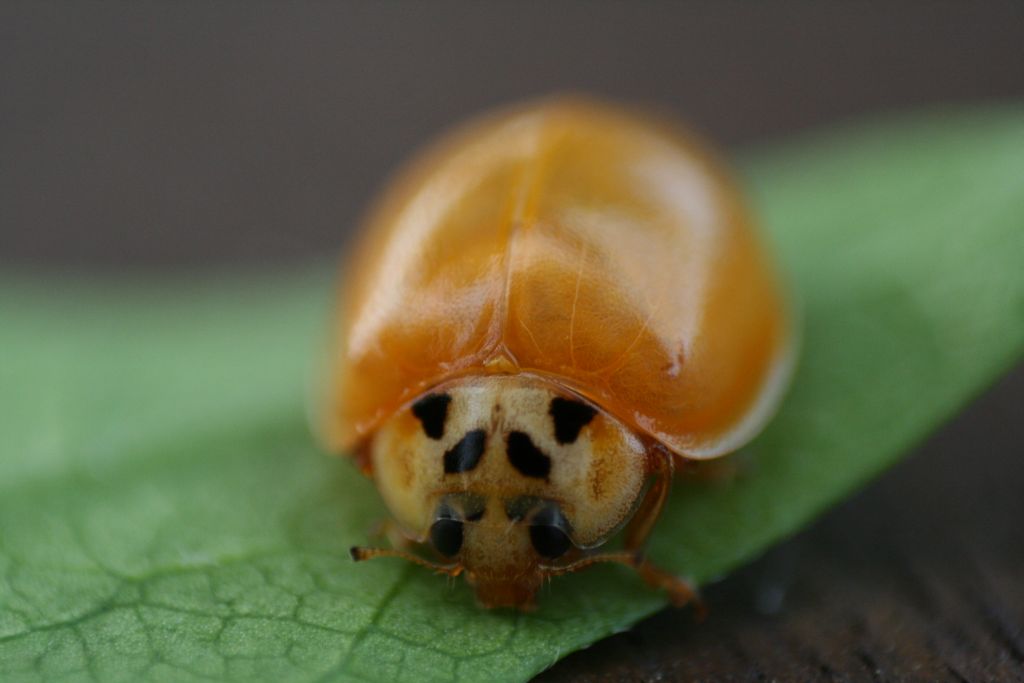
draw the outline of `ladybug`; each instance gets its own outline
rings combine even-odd
[[[531,609],[544,580],[608,561],[629,566],[681,606],[695,596],[686,581],[650,564],[641,550],[669,494],[674,471],[687,461],[714,459],[736,450],[758,433],[777,406],[791,372],[794,335],[780,282],[734,181],[706,148],[669,122],[587,98],[553,98],[493,113],[444,137],[399,175],[372,212],[342,278],[340,311],[331,352],[322,430],[331,450],[353,454],[362,470],[373,479],[393,518],[387,523],[395,549],[352,547],[354,560],[396,556],[452,576],[465,575],[482,606]],[[607,541],[621,537],[621,550],[602,551]]]

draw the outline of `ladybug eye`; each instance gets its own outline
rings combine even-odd
[[[538,554],[548,559],[556,559],[568,551],[572,544],[567,532],[568,523],[561,511],[556,504],[547,503],[533,517],[529,528],[531,543]]]
[[[463,542],[463,523],[459,520],[448,518],[441,518],[433,523],[430,530],[431,543],[438,552],[447,557],[452,557],[458,554]]]
[[[530,526],[530,537],[534,548],[539,555],[549,559],[556,559],[565,553],[571,545],[569,537],[561,528],[551,525],[542,525],[538,526]]]

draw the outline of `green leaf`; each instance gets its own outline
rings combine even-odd
[[[304,412],[308,378],[329,306],[330,280],[319,273],[94,282],[10,273],[0,283],[0,680],[24,680],[460,680],[519,680],[663,607],[664,599],[622,568],[604,567],[554,581],[536,613],[484,612],[474,606],[469,589],[395,560],[353,565],[345,553],[384,512],[374,489],[347,461],[318,453],[308,434]],[[681,483],[652,542],[653,558],[702,582],[722,574],[793,531],[893,461],[1022,356],[1024,332],[1024,109],[1011,106],[981,110],[948,110],[817,135],[763,152],[748,164],[757,202],[802,302],[805,339],[796,381],[780,415],[743,457],[744,472],[728,484]]]

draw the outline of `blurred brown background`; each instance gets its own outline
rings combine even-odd
[[[1024,96],[1024,4],[1017,2],[776,3],[444,2],[269,3],[265,2],[30,2],[0,2],[0,264],[66,264],[107,267],[289,262],[334,254],[383,178],[411,149],[454,121],[493,104],[556,90],[574,89],[667,106],[718,141],[735,148],[832,121],[923,104]]]
[[[111,270],[230,264],[275,265],[334,258],[377,186],[408,152],[440,129],[484,107],[567,88],[666,106],[733,150],[830,122],[921,105],[1024,97],[1024,2],[758,3],[715,1],[695,3],[519,2],[515,3],[0,2],[0,268],[43,266]],[[686,613],[666,612],[589,651],[571,656],[546,675],[547,680],[1024,680],[1024,460],[1020,456],[1024,442],[1024,369],[1019,369],[979,404],[876,484],[821,519],[814,527],[709,591],[711,619],[696,629]]]

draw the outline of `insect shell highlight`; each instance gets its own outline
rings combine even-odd
[[[395,548],[352,548],[355,560],[393,555],[470,581],[482,606],[530,609],[544,580],[601,562],[626,564],[680,605],[693,598],[687,583],[644,560],[642,549],[668,495],[674,469],[682,460],[720,457],[742,446],[760,430],[774,409],[790,374],[792,341],[787,311],[775,274],[737,189],[716,160],[690,136],[663,122],[588,99],[544,100],[488,116],[451,133],[413,162],[383,195],[346,269],[323,428],[332,449],[354,454],[363,471],[373,478],[393,518],[387,527]],[[621,537],[621,549],[604,552],[605,542]]]

